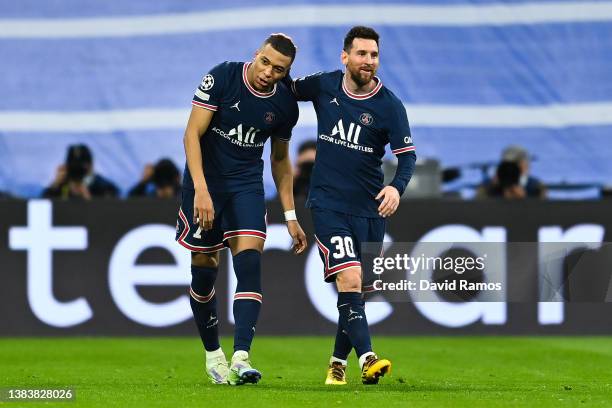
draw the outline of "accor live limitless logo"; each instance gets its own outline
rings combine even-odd
[[[111,296],[118,309],[129,319],[144,326],[161,327],[179,324],[191,318],[189,299],[186,293],[164,302],[151,302],[143,298],[137,290],[137,286],[189,286],[190,257],[188,252],[174,242],[175,231],[173,226],[162,224],[145,224],[127,231],[113,247],[108,266],[108,283]],[[53,226],[52,202],[44,200],[28,201],[28,217],[26,226],[10,226],[9,231],[9,249],[27,252],[27,298],[32,311],[39,320],[50,326],[68,328],[91,320],[95,312],[85,296],[69,300],[58,300],[53,293],[54,280],[53,251],[85,251],[88,247],[88,229],[83,226]],[[435,302],[414,302],[423,317],[441,326],[460,327],[479,322],[488,325],[502,325],[506,323],[507,302],[446,302],[440,299]],[[500,279],[506,278],[506,227],[488,226],[479,230],[469,226],[452,224],[436,227],[425,234],[417,243],[452,242],[453,247],[473,250],[473,243],[490,243],[497,246],[498,262],[495,266]],[[332,286],[321,280],[322,265],[316,246],[312,246],[306,260],[305,274],[305,289],[312,304],[322,317],[332,322],[337,322],[336,302],[337,296]],[[563,229],[559,226],[544,226],[539,228],[539,242],[564,243],[567,250],[582,248],[598,249],[604,237],[604,228],[597,224],[579,224]],[[561,324],[564,320],[564,306],[561,299],[557,301],[539,302],[537,314],[540,324]],[[272,224],[268,228],[265,250],[291,250],[292,242],[284,225]],[[384,321],[401,305],[380,301],[366,303],[368,319],[373,324]],[[172,255],[176,264],[144,265],[137,263],[138,257],[145,251],[152,248],[162,248]],[[230,256],[228,258],[228,273],[229,291],[234,292],[236,283]],[[228,320],[232,322],[232,296],[227,296]],[[563,264],[560,260],[554,272],[562,279]],[[449,249],[441,245],[438,253],[427,253],[426,256],[436,256]],[[547,278],[551,276],[551,264],[546,264]],[[536,279],[543,280],[542,266]],[[539,253],[540,260],[549,254]],[[387,235],[385,241],[393,241]],[[414,249],[420,253],[423,249]]]
[[[331,135],[334,136],[338,136],[341,140],[345,140],[355,144],[359,144],[359,138],[361,131],[361,126],[356,124],[352,122],[350,123],[347,131],[345,132],[342,119],[341,118],[332,130]]]
[[[232,128],[229,132],[225,132],[217,127],[213,127],[213,131],[226,139],[230,141],[234,144],[241,146],[250,147],[260,147],[264,145],[264,142],[260,142],[256,143],[255,140],[256,135],[260,132],[260,129],[256,129],[251,126],[245,133],[243,130],[243,124],[238,124],[236,127]]]
[[[319,136],[322,140],[352,149],[369,153],[373,153],[373,148],[365,146],[359,144],[359,141],[362,129],[360,125],[350,122],[346,129],[343,122],[340,118],[331,131],[330,135],[326,135],[322,134]]]

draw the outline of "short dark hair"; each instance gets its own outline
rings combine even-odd
[[[297,48],[291,37],[288,36],[282,33],[274,33],[269,36],[263,43],[262,47],[266,45],[266,44],[270,44],[275,50],[284,55],[291,58],[291,62],[293,62],[296,56]]]
[[[157,187],[175,186],[178,183],[180,174],[178,169],[175,164],[171,160],[167,158],[162,158],[154,165],[153,182]]]
[[[68,147],[66,159],[67,164],[75,163],[79,163],[90,164],[93,162],[92,154],[90,150],[87,145],[83,144],[75,144]]]
[[[316,140],[310,140],[303,142],[298,148],[298,155],[308,150],[316,150],[317,148],[317,144]]]
[[[353,42],[354,38],[370,39],[375,41],[378,47],[379,43],[379,34],[372,28],[364,26],[355,26],[349,30],[345,37],[343,48],[346,53],[350,52]]]

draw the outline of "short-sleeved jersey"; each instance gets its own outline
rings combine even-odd
[[[251,63],[233,62],[224,62],[211,70],[204,76],[193,97],[192,105],[207,109],[215,112],[208,128],[200,140],[205,178],[210,191],[233,192],[248,190],[263,190],[263,164],[262,155],[265,142],[270,136],[285,141],[289,141],[292,130],[297,121],[299,113],[296,101],[290,90],[279,81],[269,93],[259,92],[251,86],[247,79],[247,71]],[[188,189],[193,189],[193,183],[188,167],[185,166],[183,186]]]
[[[345,87],[343,71],[314,74],[295,80],[292,85],[293,91],[298,100],[312,101],[317,115],[318,123],[317,151],[307,204],[310,208],[323,208],[363,217],[379,217],[377,209],[380,204],[374,199],[383,187],[382,158],[385,153],[385,146],[390,142],[392,151],[396,155],[415,151],[405,110],[401,101],[376,78],[377,85],[369,94],[357,95],[352,93]]]

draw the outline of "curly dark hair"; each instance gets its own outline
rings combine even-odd
[[[379,43],[379,34],[372,28],[364,26],[355,26],[349,30],[345,37],[344,42],[343,48],[346,53],[350,52],[353,42],[354,38],[370,39],[375,41],[378,47]]]

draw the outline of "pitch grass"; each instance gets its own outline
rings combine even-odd
[[[215,408],[246,407],[391,407],[398,406],[421,407],[515,407],[612,406],[612,337],[585,338],[577,337],[375,337],[375,351],[393,361],[393,372],[375,387],[360,384],[356,358],[351,355],[348,374],[350,385],[343,387],[323,386],[326,364],[330,354],[331,339],[318,337],[256,337],[252,354],[253,365],[263,372],[262,382],[255,386],[230,387],[209,385],[203,373],[203,357],[198,338],[189,338],[92,338],[0,339],[0,387],[42,388],[73,386],[76,390],[76,402],[46,403],[46,406],[120,407],[208,407]],[[35,407],[44,403],[0,403],[0,405]],[[231,338],[223,340],[224,350],[230,351]]]

